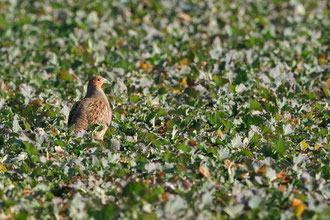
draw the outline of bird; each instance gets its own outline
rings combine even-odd
[[[68,123],[69,128],[74,125],[74,132],[76,135],[83,131],[87,131],[89,125],[98,124],[104,124],[102,130],[95,132],[95,139],[99,140],[103,140],[106,131],[108,127],[111,123],[112,117],[112,111],[110,105],[106,96],[104,92],[101,87],[107,80],[101,76],[94,76],[88,83],[86,96],[81,100],[76,102],[73,106],[69,114]]]

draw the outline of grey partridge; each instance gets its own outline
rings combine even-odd
[[[74,131],[77,135],[80,132],[88,129],[89,125],[96,124],[105,124],[105,126],[99,131],[95,133],[95,138],[103,141],[103,138],[108,126],[110,125],[112,117],[112,111],[109,104],[108,100],[104,92],[101,87],[106,79],[101,76],[95,76],[89,81],[87,89],[87,93],[83,100],[76,102],[72,108],[70,112],[68,122],[68,126],[70,127],[74,124]]]

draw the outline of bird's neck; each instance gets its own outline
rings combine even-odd
[[[87,89],[87,92],[85,98],[93,98],[102,100],[107,101],[107,98],[103,90],[102,89],[94,88],[92,89]]]

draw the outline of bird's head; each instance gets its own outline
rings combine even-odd
[[[94,77],[90,80],[88,84],[88,88],[92,88],[101,89],[101,87],[107,80],[101,76],[96,76]]]

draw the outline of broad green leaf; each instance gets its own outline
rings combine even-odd
[[[260,103],[258,101],[251,99],[249,99],[249,109],[250,111],[257,110],[262,111],[262,107]]]

